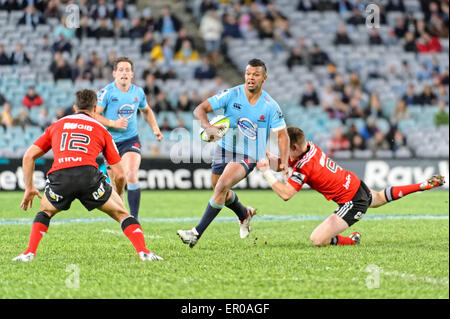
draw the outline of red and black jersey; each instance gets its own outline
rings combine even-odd
[[[294,168],[287,182],[298,191],[302,188],[303,184],[307,184],[312,188],[324,195],[327,200],[332,200],[339,204],[345,203],[351,200],[356,193],[360,185],[361,181],[355,174],[349,171],[345,170],[328,157],[319,147],[309,141],[307,152],[296,162],[289,161],[289,165]]]
[[[97,156],[102,152],[109,165],[113,165],[117,163],[121,160],[115,144],[110,134],[103,125],[91,117],[83,113],[79,113],[62,118],[54,123],[46,129],[43,135],[33,143],[47,153],[52,148],[54,157],[54,161],[52,166],[48,173],[66,168],[89,165],[98,168],[96,160]]]

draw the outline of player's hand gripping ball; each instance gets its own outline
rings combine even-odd
[[[215,127],[219,129],[214,131],[217,131],[215,132],[211,132],[210,130],[201,128],[200,135],[201,140],[205,141],[206,142],[213,142],[219,140],[225,136],[228,131],[230,127],[230,121],[228,118],[223,115],[218,115],[209,121],[210,124]]]

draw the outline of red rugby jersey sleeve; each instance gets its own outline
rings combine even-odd
[[[299,169],[295,166],[290,177],[287,182],[298,191],[302,188],[303,184],[307,183],[307,173],[303,167]]]
[[[112,137],[109,132],[105,129],[104,132],[105,144],[104,148],[102,152],[105,157],[107,162],[109,165],[113,165],[119,162],[120,162],[121,158]]]
[[[53,125],[49,126],[44,132],[33,144],[37,146],[43,150],[44,152],[48,152],[51,149],[52,145],[51,134],[51,130],[53,127]]]

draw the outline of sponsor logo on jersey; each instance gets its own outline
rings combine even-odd
[[[138,102],[138,98],[136,96],[134,99],[135,102]]]
[[[265,116],[263,115],[262,114],[258,120],[258,122],[266,122]]]
[[[279,119],[283,119],[284,117],[283,113],[279,110],[277,111],[278,117]]]
[[[111,101],[114,102],[118,102],[118,98],[114,97],[113,96]]]
[[[93,196],[95,200],[97,200],[103,196],[105,192],[105,188],[104,187],[103,182],[102,182],[97,191],[93,192],[92,195]]]
[[[45,192],[46,190],[48,194],[50,198],[52,198],[54,201],[59,202],[62,198],[63,200],[63,196],[60,195],[55,193],[50,187],[51,186],[47,185],[45,187]],[[47,183],[49,183],[49,181],[47,178]]]
[[[81,129],[89,131],[92,131],[93,127],[89,125],[77,123],[65,122],[64,125],[63,129]]]
[[[63,158],[59,158],[58,161],[59,163],[72,162],[82,162],[82,157],[65,157]]]
[[[240,110],[241,110],[242,105],[238,104],[239,103],[234,103],[233,106],[233,108]]]
[[[119,117],[125,117],[126,119],[130,119],[134,114],[135,106],[131,104],[123,104],[119,109],[117,114],[118,114]]]
[[[216,97],[218,99],[222,98],[224,96],[230,92],[228,91],[230,90],[226,89],[222,91],[217,94]]]
[[[346,177],[346,183],[342,186],[348,190],[350,186],[351,180],[351,176],[349,173]]]
[[[107,91],[105,90],[107,89],[103,89],[98,92],[98,97],[97,95],[98,102],[102,102],[105,95]]]
[[[362,218],[362,212],[360,211],[355,214],[354,219],[359,220]]]
[[[242,134],[250,139],[255,140],[256,140],[257,136],[257,125],[255,124],[247,118],[241,118],[237,121],[237,125],[239,130]]]

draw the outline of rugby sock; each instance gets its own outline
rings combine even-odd
[[[229,201],[225,202],[225,206],[233,210],[238,217],[240,221],[242,221],[246,218],[247,214],[247,208],[243,206],[239,200],[238,196],[236,195],[234,191],[230,190],[231,194],[232,192],[232,197]]]
[[[43,211],[39,211],[36,215],[33,223],[30,235],[28,247],[24,254],[26,254],[30,252],[36,255],[36,251],[40,242],[42,238],[46,233],[48,229],[51,218]]]
[[[130,214],[135,218],[138,219],[139,208],[140,204],[141,192],[140,185],[141,184],[138,183],[134,184],[129,184],[127,185],[128,195],[128,202],[130,210]]]
[[[138,221],[132,216],[127,216],[129,217],[124,218],[120,223],[122,229],[124,233],[129,239],[136,250],[137,253],[142,252],[142,251],[147,253],[151,252],[146,248],[145,241],[143,231]]]
[[[330,244],[333,245],[355,245],[355,241],[349,237],[346,237],[338,235],[334,237],[333,237]]]
[[[214,202],[211,197],[204,214],[201,219],[199,223],[195,228],[198,233],[198,238],[200,238],[202,234],[224,206],[224,204],[218,204]]]
[[[411,193],[417,192],[418,191],[422,191],[420,182],[419,184],[414,184],[402,186],[395,186],[386,188],[384,191],[387,202],[388,202],[399,199]]]

